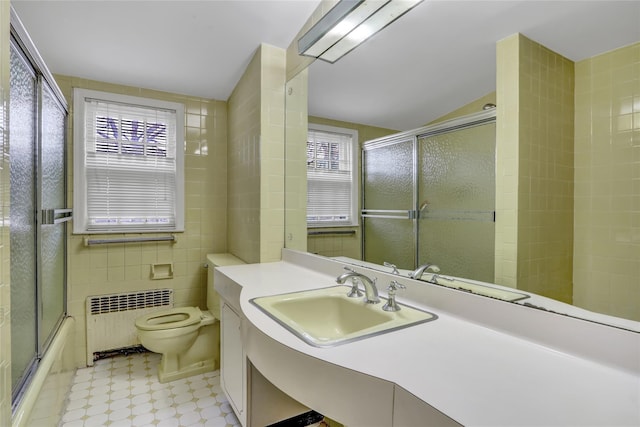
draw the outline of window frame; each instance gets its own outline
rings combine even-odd
[[[312,123],[308,123],[308,129],[314,131],[332,133],[347,135],[351,136],[351,208],[350,206],[351,220],[348,222],[335,221],[317,222],[312,222],[306,221],[307,228],[325,228],[348,227],[357,227],[360,225],[358,208],[359,198],[359,146],[360,148],[358,133],[357,129],[339,127]],[[307,179],[308,181],[309,171],[307,168]],[[308,216],[308,208],[307,210],[307,218]]]
[[[74,162],[73,197],[74,212],[73,229],[73,234],[93,234],[160,233],[183,232],[185,219],[184,188],[184,152],[185,130],[185,108],[183,104],[167,101],[99,91],[81,88],[74,88],[73,95],[73,144]],[[86,155],[86,141],[85,137],[86,125],[86,98],[93,99],[109,103],[152,109],[175,111],[176,140],[175,155],[175,225],[171,227],[146,227],[138,229],[130,226],[115,225],[107,229],[90,229],[88,222],[88,203],[85,153]]]

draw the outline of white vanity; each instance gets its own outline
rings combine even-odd
[[[222,378],[225,391],[244,426],[253,426],[251,414],[266,406],[255,390],[265,384],[277,386],[285,406],[298,402],[348,426],[443,426],[470,425],[519,426],[640,425],[640,333],[625,330],[462,292],[361,267],[353,268],[370,277],[376,277],[381,296],[391,280],[396,280],[407,288],[398,292],[398,301],[435,314],[436,320],[330,347],[321,348],[306,343],[250,302],[253,298],[334,286],[336,277],[343,273],[344,262],[284,249],[282,262],[216,268],[215,286],[222,299]]]

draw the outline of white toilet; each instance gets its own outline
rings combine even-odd
[[[243,264],[242,260],[230,254],[207,254],[208,273],[207,278],[207,311],[203,311],[196,307],[182,307],[157,311],[140,317],[135,320],[135,324],[141,344],[149,350],[162,354],[161,362],[158,368],[158,380],[163,383],[214,370],[219,368],[220,354],[220,301],[218,293],[214,289],[214,267]]]
[[[163,354],[158,369],[159,382],[164,383],[194,375],[212,371],[218,368],[217,357],[219,345],[219,323],[209,311],[202,311],[196,307],[181,307],[172,309],[160,310],[140,317],[135,320],[135,324],[141,344],[150,351]]]

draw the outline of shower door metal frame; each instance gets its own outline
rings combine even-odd
[[[368,141],[363,144],[361,151],[361,212],[362,224],[361,241],[362,259],[366,260],[365,246],[366,234],[364,228],[364,218],[378,218],[412,220],[414,269],[418,266],[419,258],[419,221],[422,208],[418,199],[419,161],[419,148],[418,141],[422,138],[443,134],[496,122],[496,108],[487,110],[434,124]],[[401,210],[365,209],[365,152],[412,140],[413,147],[412,152],[412,210]]]
[[[35,124],[35,156],[34,160],[35,173],[34,180],[36,188],[34,199],[36,209],[34,213],[35,239],[35,301],[36,319],[35,352],[34,357],[16,388],[12,392],[12,410],[18,404],[36,369],[67,313],[67,241],[66,222],[72,219],[71,210],[66,208],[67,202],[67,155],[66,138],[68,127],[68,115],[69,109],[65,98],[14,9],[10,7],[10,45],[30,66],[34,72],[36,87]],[[62,152],[64,169],[62,176],[62,183],[64,195],[64,206],[53,208],[43,209],[42,187],[43,183],[42,164],[43,142],[43,118],[42,114],[45,84],[54,100],[65,114],[65,119],[63,133],[65,139]],[[42,267],[42,226],[65,226],[63,233],[63,257],[64,261],[62,267],[63,280],[62,299],[62,312],[57,320],[50,333],[46,338],[42,339],[42,320],[44,311],[42,297],[43,276]]]

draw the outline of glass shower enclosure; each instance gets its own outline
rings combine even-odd
[[[49,74],[44,74],[37,55],[21,42],[25,39],[12,25],[10,59],[9,151],[10,159],[10,219],[11,371],[12,395],[14,408],[66,313],[66,223],[71,217],[71,211],[66,209],[65,152],[67,110],[62,97]]]
[[[363,145],[362,160],[362,186],[363,260],[379,264],[390,262],[399,268],[411,270],[424,263],[439,265],[442,274],[493,282],[494,276],[495,214],[495,109],[367,142]]]

